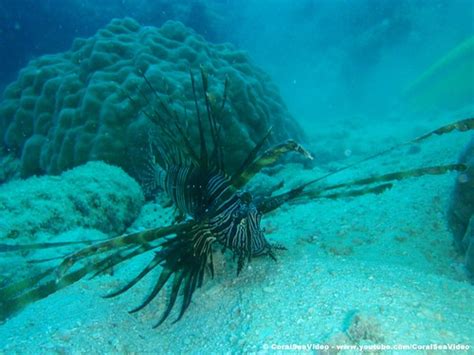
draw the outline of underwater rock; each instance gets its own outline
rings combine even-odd
[[[470,222],[463,239],[463,245],[467,245],[464,261],[465,259],[465,262],[466,268],[473,277],[474,275],[474,215],[472,215],[470,221]]]
[[[16,180],[0,186],[0,239],[3,243],[18,242],[19,238],[24,243],[36,241],[38,234],[58,234],[78,227],[96,229],[111,236],[124,232],[137,216],[144,201],[143,193],[137,182],[126,174],[122,169],[99,162],[89,162],[87,164],[65,172],[60,176],[54,176],[32,177],[25,180]]]
[[[384,339],[383,333],[380,324],[376,318],[365,314],[356,313],[351,319],[349,326],[346,332],[349,338],[352,342],[357,344],[364,340],[374,342],[372,343],[378,344],[382,343]]]
[[[474,275],[474,136],[461,155],[459,160],[468,166],[467,170],[458,174],[450,206],[448,212],[448,221],[453,234],[455,247],[464,256],[466,268],[473,277]]]
[[[302,131],[290,115],[277,90],[268,75],[253,65],[245,53],[237,50],[230,44],[211,44],[181,23],[169,21],[160,28],[141,26],[131,18],[117,19],[88,39],[77,38],[68,52],[42,56],[33,60],[20,73],[18,79],[6,88],[3,101],[0,105],[0,138],[5,151],[21,159],[21,173],[23,177],[44,174],[57,174],[91,160],[100,160],[122,167],[128,172],[133,171],[132,161],[135,153],[142,154],[152,126],[145,114],[159,109],[158,96],[184,119],[185,113],[194,120],[194,104],[189,70],[197,71],[201,65],[209,75],[209,100],[217,109],[221,103],[225,78],[229,79],[226,107],[222,112],[222,135],[226,140],[227,166],[231,168],[244,159],[245,154],[264,134],[269,127],[273,127],[271,143],[290,138],[301,139]],[[190,124],[188,133],[192,142],[197,142],[196,124]],[[152,84],[153,90],[145,81],[142,72]],[[197,95],[203,96],[198,84]],[[205,113],[204,102],[200,112]]]

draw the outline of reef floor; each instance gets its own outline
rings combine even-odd
[[[125,294],[113,299],[100,298],[108,291],[133,276],[148,260],[146,256],[115,270],[114,275],[104,275],[92,280],[84,280],[28,307],[0,327],[0,353],[27,353],[172,352],[187,353],[258,352],[293,344],[371,345],[376,344],[455,344],[474,345],[474,288],[462,270],[462,262],[456,257],[445,215],[455,174],[429,176],[397,182],[393,188],[381,194],[334,200],[316,200],[286,206],[264,218],[264,223],[270,240],[285,245],[289,250],[278,252],[276,263],[269,258],[256,258],[237,278],[235,264],[226,256],[217,257],[216,277],[206,282],[194,295],[192,304],[180,322],[173,323],[174,313],[160,328],[152,329],[164,305],[166,292],[148,307],[136,314],[128,314],[128,310],[139,304],[152,285],[149,277]],[[443,160],[452,161],[463,144],[452,145],[456,138],[440,139],[417,153],[398,152],[342,175],[341,179],[410,167],[416,164],[433,165]],[[298,164],[289,164],[275,176],[260,176],[256,183],[284,179],[291,185],[316,173],[319,169],[305,170]]]

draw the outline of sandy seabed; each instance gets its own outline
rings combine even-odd
[[[229,256],[216,255],[216,277],[206,282],[194,295],[192,303],[181,321],[174,323],[176,308],[168,320],[156,330],[152,328],[164,307],[167,290],[142,311],[131,315],[127,311],[140,303],[150,289],[155,275],[151,275],[125,294],[113,299],[100,298],[108,291],[134,276],[147,261],[150,255],[131,262],[116,270],[115,274],[82,281],[32,305],[0,327],[0,353],[166,353],[257,352],[305,344],[350,344],[355,345],[394,344],[455,344],[474,345],[474,288],[464,273],[461,260],[456,256],[445,217],[455,173],[439,176],[428,176],[396,182],[393,188],[381,194],[334,200],[317,200],[285,206],[264,218],[264,223],[269,240],[285,245],[288,250],[278,251],[276,263],[269,258],[255,258],[239,276],[235,276],[235,265]],[[393,170],[405,155],[399,153],[391,156],[382,164],[378,162],[367,164],[354,174],[369,174],[382,167],[388,171]],[[271,179],[303,179],[313,172],[300,172],[301,165],[291,165]],[[408,166],[421,158],[417,155],[405,157],[402,165]],[[433,148],[444,151],[438,158],[457,156],[438,145]]]

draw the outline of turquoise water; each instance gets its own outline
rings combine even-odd
[[[101,240],[172,224],[177,216],[169,197],[146,189],[127,159],[133,147],[136,161],[147,156],[146,134],[139,130],[151,110],[148,101],[154,94],[134,70],[141,66],[162,96],[160,77],[167,76],[171,108],[194,114],[188,68],[195,73],[199,85],[199,63],[209,71],[210,103],[215,106],[223,97],[225,75],[230,78],[223,141],[229,170],[273,125],[273,136],[265,148],[295,137],[315,158],[311,161],[295,154],[257,173],[246,188],[255,196],[273,196],[340,169],[337,173],[310,187],[318,188],[388,173],[455,163],[473,135],[468,131],[432,136],[416,144],[402,144],[437,128],[474,115],[474,5],[470,0],[446,1],[192,1],[33,1],[1,2],[0,89],[6,89],[0,107],[0,211],[0,288],[19,279],[28,279],[81,246],[25,250],[21,244]],[[237,260],[214,247],[214,279],[207,272],[203,286],[194,292],[191,304],[180,321],[175,323],[182,297],[166,322],[153,329],[171,295],[171,285],[167,285],[151,304],[138,313],[128,314],[150,291],[158,274],[153,274],[116,299],[100,297],[134,277],[147,265],[154,253],[146,253],[91,279],[87,277],[13,313],[0,324],[0,353],[222,353],[323,351],[349,353],[371,350],[384,352],[457,350],[473,351],[474,293],[468,247],[456,247],[450,218],[456,184],[463,184],[461,216],[467,225],[472,214],[472,166],[465,174],[453,171],[390,181],[391,187],[382,192],[324,198],[314,194],[288,203],[262,217],[266,238],[287,248],[275,251],[277,262],[268,257],[254,257],[236,277]],[[195,119],[187,120],[186,132],[192,142],[197,138]],[[0,289],[2,315],[10,296],[7,288]],[[464,242],[474,250],[472,230],[466,229]],[[394,146],[399,148],[358,164],[366,158]],[[55,260],[30,263],[47,257]],[[110,23],[113,18],[130,18]]]

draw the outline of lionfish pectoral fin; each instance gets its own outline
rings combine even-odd
[[[308,159],[313,160],[313,157],[310,152],[305,149],[302,145],[293,140],[287,140],[286,142],[273,146],[258,157],[257,156],[258,152],[261,148],[268,137],[270,131],[269,129],[260,142],[256,144],[255,148],[250,153],[242,165],[231,178],[231,183],[238,188],[242,187],[253,177],[264,168],[274,164],[280,157],[289,152],[295,152],[301,154]]]
[[[283,251],[289,250],[284,245],[277,243],[269,243],[269,249],[272,250],[285,250]]]
[[[42,299],[82,279],[87,275],[93,273],[97,275],[107,268],[126,261],[147,251],[153,247],[148,243],[180,231],[189,225],[185,223],[183,224],[149,230],[142,232],[129,234],[91,245],[69,255],[59,266],[50,268],[30,277],[12,283],[0,288],[0,320],[5,320],[23,309],[30,304]],[[113,252],[111,255],[102,256],[107,252]],[[83,261],[80,265],[76,265],[79,261]],[[74,265],[74,270],[70,271]]]
[[[125,285],[120,288],[117,290],[107,294],[102,297],[106,298],[110,298],[115,297],[125,292],[135,285],[142,279],[150,272],[158,266],[161,261],[161,258],[157,255],[155,255],[155,256],[147,266],[134,278]]]
[[[174,323],[180,320],[191,303],[192,295],[196,287],[198,279],[197,275],[193,274],[191,275],[187,275],[183,292],[183,298],[181,307],[179,315],[173,323]]]
[[[418,168],[385,174],[363,179],[355,180],[345,183],[330,185],[320,189],[306,191],[301,194],[302,197],[306,196],[316,198],[337,198],[342,197],[357,196],[370,193],[381,193],[393,186],[392,181],[399,181],[409,178],[418,177],[426,175],[441,175],[453,171],[463,171],[467,169],[467,166],[463,164],[448,164],[446,165],[442,165]],[[357,187],[358,186],[365,186],[365,188],[348,190],[336,193],[328,194],[324,194],[325,192],[336,189]],[[379,185],[372,186],[375,183]]]
[[[409,178],[418,177],[425,175],[439,175],[454,171],[462,172],[468,168],[465,164],[450,164],[413,169],[385,174],[368,178],[360,179],[345,183],[330,185],[320,189],[304,191],[294,196],[283,194],[275,201],[274,205],[283,203],[290,200],[300,198],[319,198],[334,199],[359,196],[367,194],[380,194],[393,187],[393,183],[389,181],[398,181]],[[325,192],[343,188],[349,188],[349,190],[345,190],[338,192],[326,194]],[[364,188],[356,189],[351,188],[355,186],[365,186]],[[269,207],[272,204],[267,201]],[[374,186],[374,183],[380,183]]]
[[[173,273],[173,271],[167,268],[166,268],[161,272],[160,276],[153,289],[147,297],[140,305],[129,311],[129,313],[134,313],[139,311],[149,304],[158,294],[164,286]]]
[[[341,184],[332,185],[325,188],[307,192],[307,187],[330,177],[348,169],[356,166],[384,155],[401,147],[420,142],[435,135],[439,136],[456,131],[464,132],[469,131],[474,129],[474,118],[468,118],[448,124],[407,142],[396,145],[358,161],[335,170],[317,178],[309,181],[287,192],[271,197],[260,202],[257,208],[263,213],[267,213],[272,211],[289,201],[302,197],[305,193],[309,197],[317,198],[322,197],[321,193],[327,190],[355,185],[368,185],[377,182],[387,182],[393,180],[400,180],[405,178],[414,177],[425,175],[437,175],[446,173],[450,171],[462,171],[466,169],[466,166],[462,164],[449,164],[398,172]],[[366,193],[378,193],[391,187],[391,184],[382,184],[379,186],[373,187],[366,190],[352,191],[351,193],[356,196]],[[336,198],[348,196],[349,192],[343,192],[327,195],[330,198]]]
[[[264,144],[267,140],[272,130],[271,126],[260,140],[248,154],[246,158],[240,167],[234,173],[231,178],[231,182],[234,186],[239,187],[244,185],[248,181],[243,175],[249,167],[255,160],[259,151],[261,150]]]
[[[0,288],[0,304],[12,298],[13,298],[29,289],[48,276],[53,274],[55,267],[50,268],[45,270],[32,277],[26,278],[12,283],[4,287]]]
[[[408,178],[419,177],[425,175],[439,175],[447,173],[451,171],[463,171],[468,168],[463,164],[449,164],[443,165],[419,168],[385,174],[363,179],[355,180],[349,182],[330,185],[323,188],[310,190],[298,190],[299,193],[291,194],[292,191],[282,194],[263,202],[263,210],[268,205],[267,212],[277,207],[283,203],[299,199],[308,198],[316,199],[321,198],[334,199],[359,196],[367,194],[380,194],[393,187],[393,181],[400,181]],[[326,193],[329,191],[343,189],[342,191],[331,193]],[[363,188],[353,188],[363,186]],[[308,183],[303,186],[307,187]]]
[[[456,130],[462,132],[468,131],[474,129],[474,118],[466,118],[446,125],[425,134],[413,140],[413,143],[417,143],[430,137],[434,135],[441,135],[452,132]]]
[[[167,318],[169,315],[175,303],[178,296],[178,293],[185,275],[185,271],[181,271],[177,273],[175,273],[172,286],[170,297],[168,300],[168,302],[165,310],[162,314],[159,321],[152,327],[155,328],[162,324]]]
[[[209,235],[203,232],[198,228],[192,227],[163,242],[161,248],[147,266],[133,279],[117,290],[105,297],[114,297],[125,292],[135,285],[158,266],[162,267],[159,276],[154,285],[153,288],[140,305],[129,311],[131,313],[138,312],[151,303],[160,293],[172,277],[170,296],[167,301],[165,309],[161,315],[159,320],[154,327],[161,325],[169,316],[177,300],[180,290],[182,290],[182,302],[179,314],[175,321],[179,321],[190,304],[194,291],[201,286],[203,281],[205,270],[209,268],[213,269],[212,252],[212,242],[216,239],[211,236],[204,238]]]
[[[146,243],[135,247],[133,250],[133,246],[127,247],[111,254],[110,256],[106,257],[96,264],[94,272],[89,278],[92,279],[111,270],[114,266],[134,257],[135,256],[142,254],[149,250],[154,248],[150,244]]]
[[[238,255],[237,266],[237,277],[243,269],[243,268],[245,264],[245,256],[244,254],[240,254]]]
[[[92,241],[76,241],[54,242],[35,243],[31,244],[0,244],[0,252],[13,252],[26,251],[42,249],[48,249],[81,244],[88,244],[97,243],[97,239]]]
[[[93,272],[97,274],[97,270],[103,270],[104,266],[109,264],[109,258],[105,257],[97,261],[89,261],[74,270],[67,273],[58,278],[57,275],[57,267],[50,268],[30,278],[24,279],[0,289],[0,320],[4,320],[20,311],[30,304],[45,298],[54,293],[82,279],[87,275]],[[114,266],[146,251],[142,249],[137,249],[127,254],[114,254]],[[44,280],[50,275],[50,280],[43,283],[40,282]]]
[[[336,199],[340,198],[355,197],[364,195],[369,194],[380,194],[393,187],[393,183],[386,183],[378,185],[366,187],[361,189],[352,189],[340,192],[333,193],[329,194],[321,194],[321,191],[317,190],[313,191],[308,191],[302,194],[301,197],[306,197],[315,199],[316,198]]]
[[[315,179],[308,182],[301,186],[304,188],[310,185],[328,178],[329,177],[359,165],[366,162],[370,161],[387,154],[397,149],[423,141],[435,135],[438,136],[456,131],[463,132],[467,131],[474,130],[474,118],[467,118],[443,126],[436,129],[416,138],[406,142],[398,144],[357,161],[337,169]]]
[[[158,240],[171,234],[177,233],[182,230],[188,227],[190,223],[183,223],[164,227],[160,227],[139,232],[122,235],[100,243],[94,244],[88,247],[82,249],[66,257],[57,269],[57,278],[59,279],[74,265],[79,261],[89,257],[98,255],[112,251],[118,251],[122,248],[127,248],[135,246],[139,246]]]
[[[52,274],[52,269],[47,270],[47,272],[40,274],[40,277],[35,277],[28,280],[17,282],[15,292],[7,285],[8,290],[1,289],[0,292],[1,297],[0,306],[0,320],[6,320],[23,309],[27,306],[35,302],[45,298],[61,289],[70,285],[81,279],[90,271],[90,267],[83,267],[66,275],[60,280],[51,280],[38,286],[37,282],[49,275]],[[6,292],[7,297],[4,297]]]
[[[262,200],[258,202],[257,207],[258,211],[264,214],[272,211],[278,208],[287,202],[295,199],[301,195],[307,185],[307,183],[292,189],[290,191],[273,196]]]

